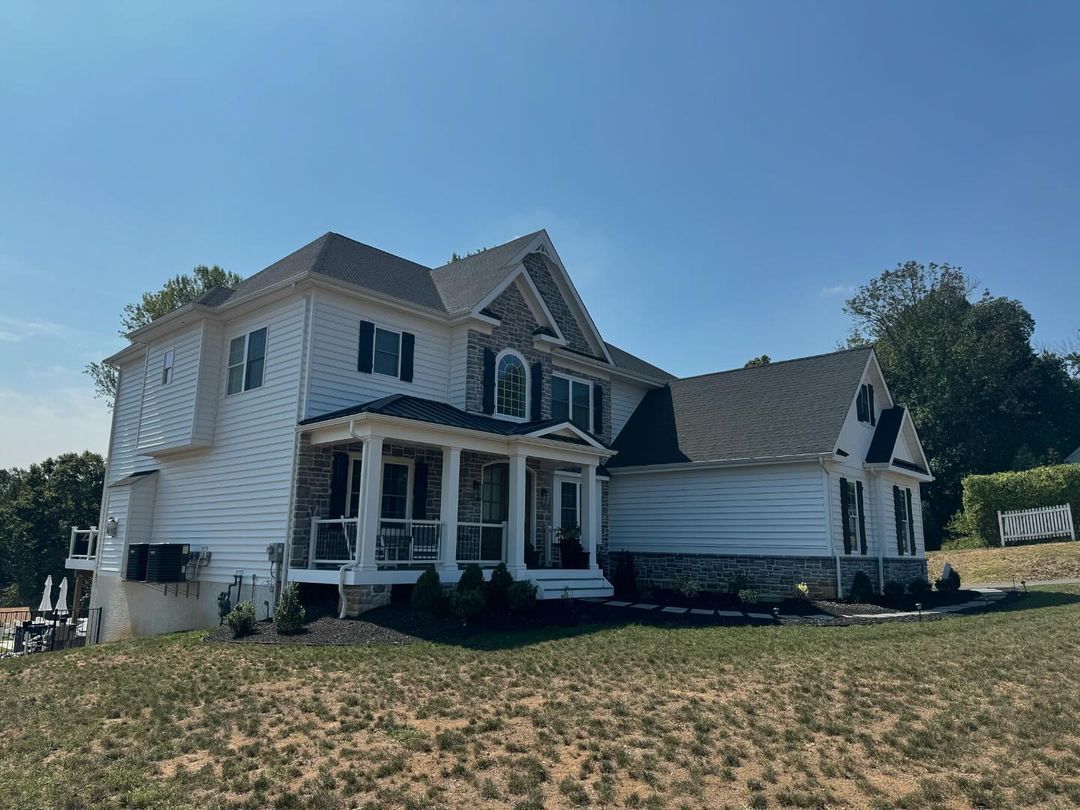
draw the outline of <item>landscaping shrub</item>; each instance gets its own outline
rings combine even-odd
[[[750,588],[750,581],[746,574],[740,571],[735,573],[729,581],[728,586],[728,593],[732,595],[737,595],[742,591]]]
[[[515,614],[522,614],[531,611],[536,605],[537,587],[532,581],[513,581],[507,590],[508,609]]]
[[[801,582],[794,585],[794,593],[796,598],[803,600],[808,600],[810,597],[810,590],[809,585],[805,582]]]
[[[232,610],[232,603],[228,592],[219,592],[217,599],[217,603],[219,618],[219,626],[225,623],[226,618]]]
[[[226,623],[232,631],[234,639],[249,635],[253,632],[257,621],[255,607],[250,600],[236,605],[225,618]]]
[[[306,612],[300,601],[297,583],[289,583],[284,588],[274,614],[274,624],[278,633],[284,635],[293,635],[301,632],[306,616]]]
[[[413,609],[423,613],[434,614],[439,612],[444,600],[442,585],[436,568],[430,567],[423,571],[413,589],[411,596],[411,605]]]
[[[676,584],[676,590],[684,597],[688,599],[694,599],[699,595],[702,589],[698,581],[690,577],[683,577],[678,580]]]
[[[908,593],[912,596],[918,597],[930,592],[931,586],[927,579],[920,577],[916,577],[909,581],[907,587]]]
[[[973,475],[963,478],[963,522],[988,547],[1000,546],[1000,536],[996,512],[1059,505],[1067,503],[1072,505],[1074,525],[1080,525],[1080,464],[1064,464],[1036,468],[1018,472],[1005,472],[986,475]]]
[[[633,597],[637,595],[637,573],[633,555],[626,550],[613,555],[613,563],[612,584],[616,594],[625,597]]]
[[[454,614],[464,621],[475,618],[485,611],[487,604],[483,591],[474,587],[474,589],[458,590],[451,594],[450,603]]]
[[[959,574],[955,569],[951,569],[948,576],[944,576],[936,580],[935,585],[936,589],[940,592],[954,592],[959,590],[961,585],[961,579]]]
[[[456,587],[457,591],[462,592],[472,590],[482,590],[485,584],[482,570],[478,564],[469,564],[463,571]]]
[[[849,590],[848,597],[849,601],[856,603],[871,603],[877,594],[868,575],[861,571],[857,571],[854,576]]]
[[[515,581],[504,563],[500,563],[492,572],[491,577],[486,586],[486,596],[487,604],[493,611],[505,611],[508,606],[508,591]]]
[[[903,600],[905,593],[905,587],[902,583],[895,580],[887,580],[884,586],[884,597],[887,602],[891,604],[899,603]]]
[[[760,593],[757,589],[747,588],[743,588],[737,592],[737,596],[740,602],[751,605],[756,604],[760,601]]]

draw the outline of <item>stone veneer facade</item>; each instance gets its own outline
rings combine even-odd
[[[727,591],[730,580],[738,572],[745,574],[753,587],[767,599],[780,599],[793,596],[795,583],[806,582],[815,598],[836,597],[836,561],[834,557],[773,556],[763,555],[721,555],[632,552],[639,585],[658,588],[676,588],[680,580],[693,579],[703,591]],[[927,577],[926,560],[921,558],[884,558],[885,581],[893,579],[905,583],[916,577]],[[857,571],[867,574],[876,588],[878,580],[878,558],[861,557],[840,557],[841,575],[845,594],[849,588]]]

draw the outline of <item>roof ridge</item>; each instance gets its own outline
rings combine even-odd
[[[669,382],[680,382],[741,372],[747,372],[766,369],[776,366],[811,360],[843,354],[874,349],[873,343],[865,346],[847,348],[831,352],[826,352],[808,356],[775,361],[762,365],[730,369],[678,378]]]
[[[534,237],[544,232],[543,227],[533,232],[512,238],[503,242],[480,249],[476,251],[460,257],[456,260],[453,259],[436,267],[430,268],[433,271],[448,268],[460,261],[467,259],[472,259],[492,250],[504,247],[514,242]]]
[[[417,266],[430,272],[433,268],[429,267],[414,260],[355,239],[347,235],[332,231],[327,231],[322,237],[334,237],[345,240],[365,248]],[[316,260],[321,257],[323,253],[330,241],[328,238],[317,255]]]

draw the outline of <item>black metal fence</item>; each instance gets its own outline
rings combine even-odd
[[[85,615],[64,615],[53,612],[41,613],[24,610],[0,610],[0,657],[31,654],[79,647],[99,641],[102,609],[98,607],[84,611]]]

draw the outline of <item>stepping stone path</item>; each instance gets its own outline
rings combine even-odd
[[[582,601],[599,603],[618,608],[630,607],[645,611],[660,609],[660,612],[679,615],[686,614],[758,621],[774,621],[779,618],[770,613],[726,610],[717,610],[676,606],[662,606],[650,603],[634,603],[627,601],[598,598],[587,598]],[[925,609],[920,613],[924,616],[946,613],[955,613],[992,604],[1006,597],[1006,592],[997,588],[973,588],[979,594],[978,598],[961,604]],[[920,615],[918,611],[850,615],[843,618],[853,618],[883,621]]]

